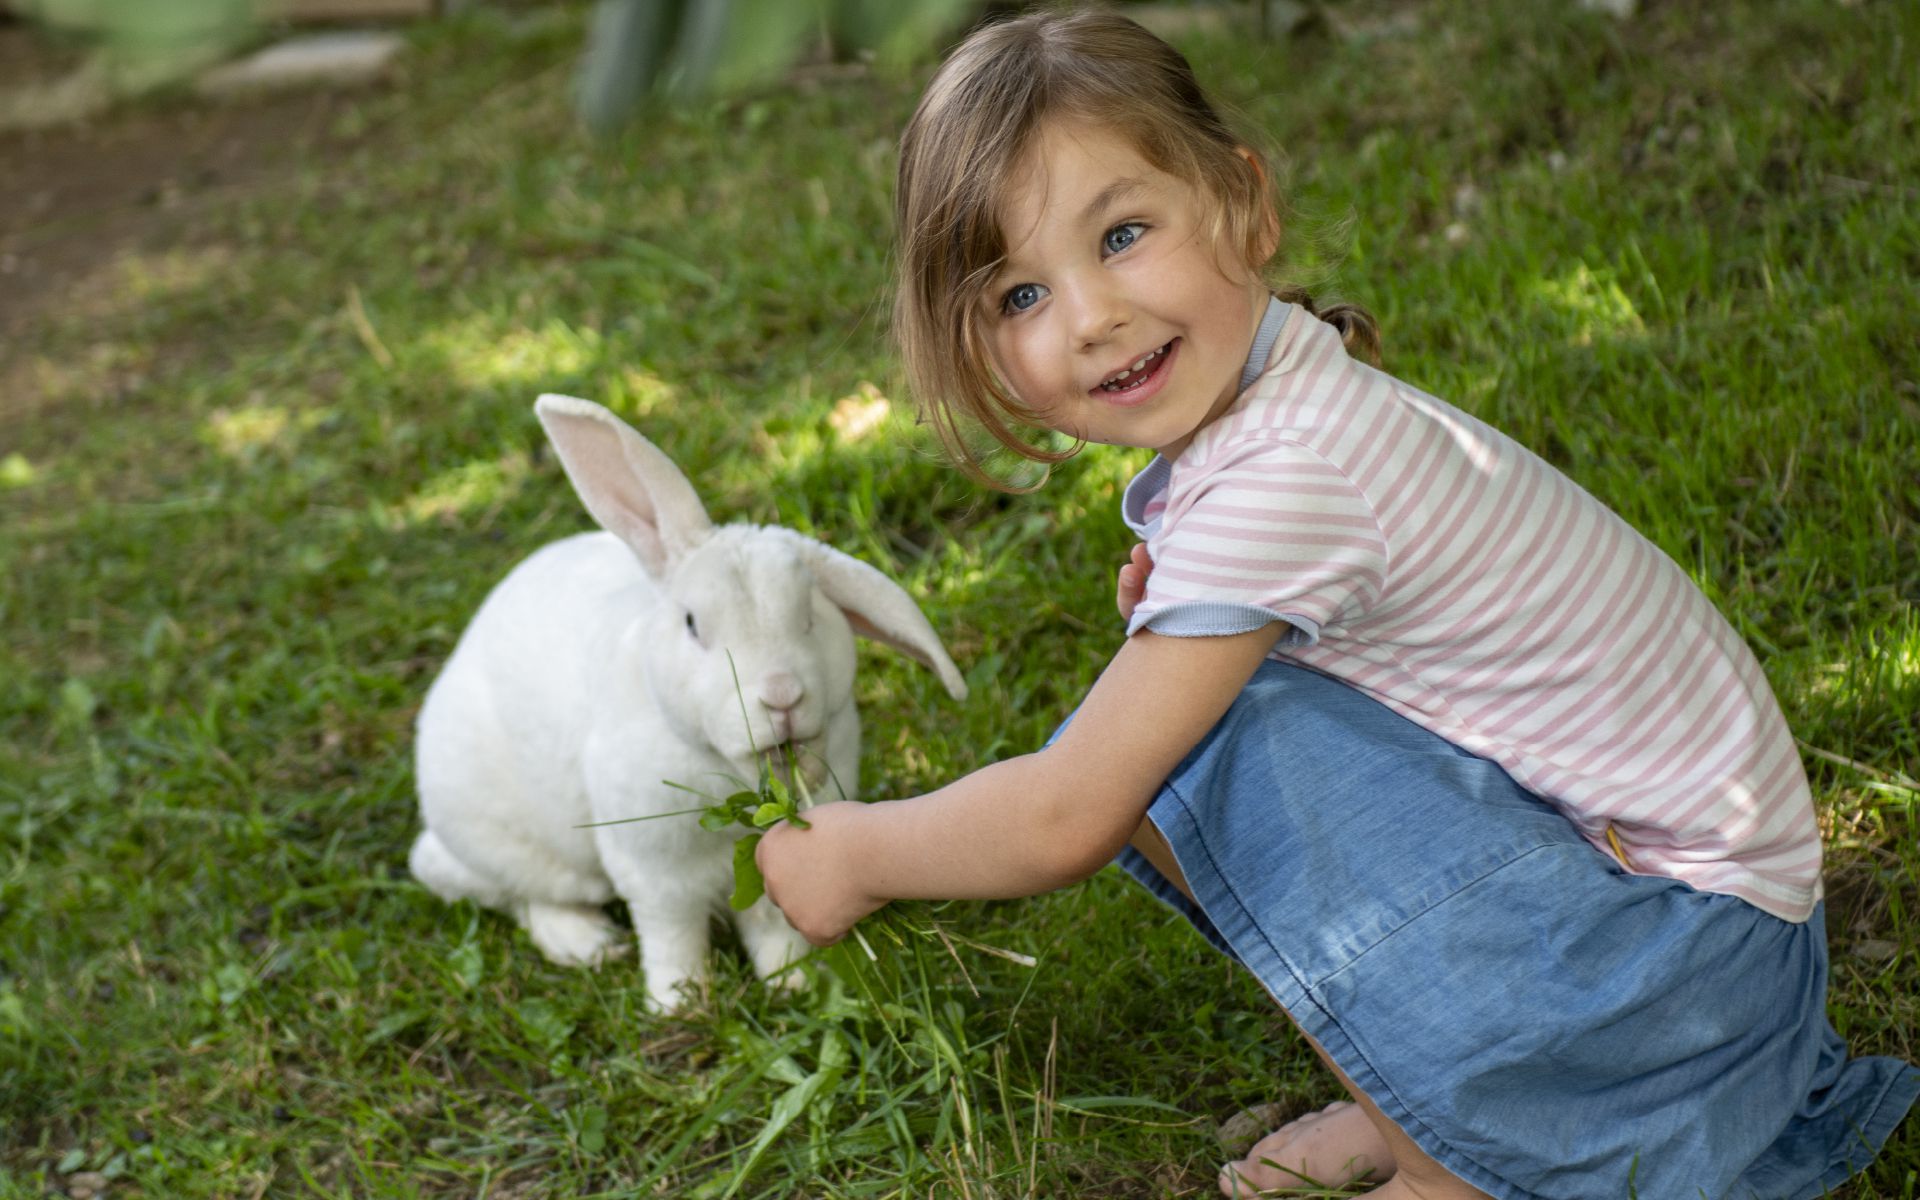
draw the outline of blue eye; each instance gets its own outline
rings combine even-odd
[[[1103,247],[1108,254],[1115,254],[1125,250],[1136,242],[1144,230],[1144,225],[1135,221],[1114,227],[1105,234],[1103,240]]]
[[[1028,283],[1022,283],[1008,290],[1003,300],[1003,310],[1010,313],[1023,312],[1033,307],[1044,297],[1046,289],[1040,285]]]

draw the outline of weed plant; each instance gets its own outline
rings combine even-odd
[[[824,970],[829,999],[819,1015],[803,1027],[800,1042],[813,1050],[812,1070],[803,1072],[785,1039],[770,1039],[765,1052],[789,1087],[775,1099],[760,1133],[736,1165],[722,1197],[736,1195],[783,1132],[824,1098],[830,1100],[843,1077],[856,1066],[865,1078],[894,1081],[896,1092],[875,1096],[862,1113],[843,1118],[824,1143],[807,1154],[808,1170],[823,1171],[838,1157],[870,1155],[882,1148],[909,1162],[925,1158],[922,1136],[979,1164],[992,1150],[977,1143],[981,1123],[1012,1129],[1002,1075],[998,1111],[981,1104],[989,1078],[977,1052],[1000,1040],[994,1035],[976,1045],[964,1000],[955,995],[947,959],[975,1001],[981,998],[958,952],[959,945],[1033,968],[1034,958],[974,941],[943,928],[933,903],[896,900],[858,922],[840,942],[810,954],[796,969],[811,983]],[[816,802],[803,765],[790,744],[762,757],[756,784],[696,809],[635,820],[696,816],[708,832],[747,829],[734,840],[731,908],[744,911],[767,892],[754,852],[767,830],[783,822],[807,829],[806,813]],[[838,800],[849,798],[832,779]]]
[[[824,969],[793,994],[763,988],[723,944],[710,991],[673,1017],[648,1016],[630,966],[578,972],[548,966],[505,918],[429,897],[402,866],[415,827],[409,728],[423,692],[487,589],[534,546],[587,525],[529,410],[550,389],[607,402],[682,463],[719,518],[788,523],[892,572],[923,603],[974,692],[958,706],[924,670],[863,648],[864,796],[907,796],[1046,739],[1121,640],[1110,589],[1128,542],[1114,508],[1141,455],[1090,449],[1029,498],[985,495],[939,464],[913,424],[885,333],[892,147],[926,71],[812,70],[769,92],[655,117],[607,145],[579,133],[568,102],[584,7],[472,5],[419,27],[399,78],[356,95],[283,101],[299,154],[218,186],[184,172],[141,241],[6,332],[0,366],[0,1198],[39,1198],[99,1172],[117,1197],[1153,1197],[1210,1195],[1221,1119],[1253,1104],[1324,1105],[1337,1090],[1254,985],[1115,872],[1033,901],[943,908],[939,927],[1040,961],[931,953],[886,1010],[850,974]],[[1802,745],[1827,841],[1833,1018],[1856,1052],[1920,1057],[1920,788],[1920,114],[1912,90],[1920,7],[1895,0],[1654,3],[1622,22],[1562,0],[1337,0],[1314,26],[1277,41],[1200,30],[1176,36],[1203,78],[1289,159],[1288,276],[1378,315],[1392,372],[1505,428],[1624,515],[1687,569],[1755,649]],[[1910,1121],[1848,1197],[1893,1200],[1920,1191],[1920,1128]],[[183,97],[116,115],[104,131],[126,139],[212,117]],[[55,207],[25,237],[79,239],[96,216]],[[914,966],[877,942],[875,971]]]

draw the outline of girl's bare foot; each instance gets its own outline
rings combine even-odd
[[[1314,1187],[1339,1187],[1365,1179],[1383,1180],[1393,1174],[1395,1165],[1391,1149],[1362,1107],[1349,1101],[1340,1101],[1286,1124],[1256,1143],[1243,1160],[1224,1165],[1218,1183],[1224,1196],[1247,1197],[1267,1190]]]

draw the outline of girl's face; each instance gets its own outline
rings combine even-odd
[[[994,366],[1010,390],[1050,428],[1091,442],[1153,448],[1171,459],[1231,404],[1268,295],[1256,273],[1231,255],[1218,256],[1207,232],[1207,199],[1199,190],[1149,165],[1125,139],[1088,124],[1054,121],[1041,126],[999,214],[1009,248],[1005,262],[983,297],[986,336]]]

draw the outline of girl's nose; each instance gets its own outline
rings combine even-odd
[[[1081,346],[1089,347],[1103,344],[1127,322],[1127,304],[1118,289],[1102,281],[1083,285],[1074,290],[1072,335]]]

